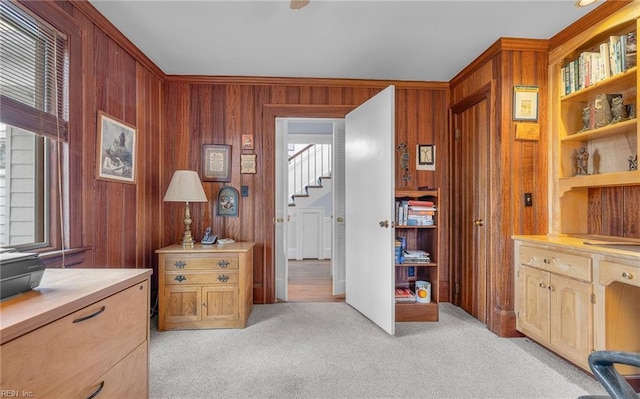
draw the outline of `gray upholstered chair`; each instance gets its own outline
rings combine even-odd
[[[590,354],[588,360],[590,367],[596,378],[604,387],[612,399],[640,399],[640,396],[625,379],[614,367],[615,364],[621,364],[640,367],[640,353],[617,351],[609,351],[604,350],[600,351],[595,351]],[[606,398],[606,396],[582,396],[578,399],[587,399]]]

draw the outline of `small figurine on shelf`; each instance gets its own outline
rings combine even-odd
[[[585,147],[581,147],[579,152],[576,157],[577,169],[577,175],[588,175],[588,163],[589,153],[587,152]]]
[[[621,95],[617,95],[611,98],[611,112],[612,116],[611,125],[628,119],[628,111],[627,107],[623,102],[623,98]]]
[[[634,158],[634,156],[630,156],[628,157],[629,165],[629,171],[634,171],[638,170],[638,155],[636,154]]]
[[[584,107],[582,111],[582,118],[583,128],[578,132],[588,131],[591,127],[591,107],[587,106],[589,107]]]

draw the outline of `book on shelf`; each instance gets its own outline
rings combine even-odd
[[[395,291],[395,298],[396,302],[415,302],[416,300],[415,294],[408,288],[396,288]]]
[[[624,72],[637,65],[637,32],[633,31],[620,35],[610,35],[609,38],[589,49],[579,53],[575,59],[567,60],[561,70],[561,78],[564,89],[564,94],[567,95],[590,86],[603,80]]]
[[[409,200],[408,203],[409,206],[419,206],[432,207],[434,206],[434,202],[433,201],[419,200]]]
[[[430,254],[424,250],[410,249],[405,249],[404,254],[404,261],[408,263],[430,263]]]

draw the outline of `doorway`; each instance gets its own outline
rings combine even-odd
[[[344,167],[344,118],[311,118],[297,117],[295,118],[276,118],[275,134],[276,138],[276,267],[276,299],[282,301],[320,302],[335,301],[344,301],[344,284],[339,284],[339,276],[344,276],[344,234],[340,232],[344,199],[344,190],[339,188],[343,184]],[[303,185],[316,180],[321,174],[323,181],[319,191],[316,186],[312,191],[317,193],[315,199],[311,193],[308,197],[300,197],[293,202],[291,190],[296,190],[295,184],[288,184],[301,173],[291,172],[288,161],[306,153],[311,146],[329,148],[331,153],[328,161],[330,174],[321,167],[320,172],[308,173]],[[322,162],[327,163],[325,156]]]
[[[452,152],[452,174],[453,180],[452,209],[462,210],[452,214],[451,256],[452,276],[454,287],[453,303],[486,324],[488,317],[488,297],[486,293],[491,292],[488,261],[489,233],[491,226],[491,216],[488,210],[491,193],[491,187],[489,173],[491,153],[489,137],[492,131],[491,118],[494,110],[490,99],[495,98],[493,92],[494,88],[493,84],[488,84],[452,107],[452,127],[453,131]]]

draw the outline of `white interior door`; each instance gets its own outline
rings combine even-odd
[[[334,123],[333,140],[332,150],[333,154],[332,180],[333,186],[333,203],[332,226],[333,231],[332,238],[332,263],[333,295],[340,295],[345,294],[346,286],[346,267],[345,226],[345,177],[344,173],[345,151],[345,127],[344,122]]]
[[[390,334],[395,335],[395,304],[394,291],[395,279],[393,265],[394,230],[392,225],[394,218],[394,192],[395,86],[390,86],[346,115],[345,144],[345,198],[346,266],[346,288],[345,301]]]
[[[288,301],[288,283],[287,230],[288,209],[287,198],[288,177],[287,135],[287,125],[283,118],[276,118],[276,138],[275,136],[276,153],[275,168],[276,166],[275,215],[275,221],[274,219],[276,233],[275,246],[276,270],[276,300]]]

